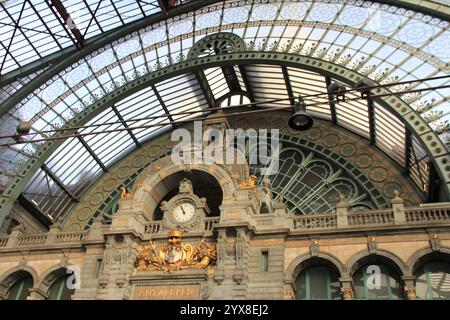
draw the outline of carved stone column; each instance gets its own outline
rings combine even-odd
[[[47,237],[45,243],[46,245],[50,245],[56,243],[57,237],[56,235],[61,232],[60,225],[59,223],[55,223],[50,226],[50,229],[47,235]]]
[[[352,279],[348,278],[340,278],[341,288],[342,299],[345,300],[353,300],[354,298],[354,293],[352,287]]]
[[[135,238],[129,234],[123,235],[108,235],[108,239],[102,265],[102,271],[99,277],[99,283],[100,287],[99,292],[99,298],[108,299],[119,299],[130,298],[129,295],[131,294],[129,286],[128,276],[133,273],[134,267],[134,262],[137,254]]]
[[[415,284],[416,276],[403,276],[402,278],[404,282],[404,288],[403,286],[404,292],[404,296],[406,300],[416,300],[416,291]]]
[[[220,285],[223,281],[225,277],[224,264],[225,253],[225,249],[226,243],[225,244],[226,234],[226,230],[224,229],[220,229],[219,231],[218,229],[217,248],[217,255],[216,268],[214,276],[215,281]]]
[[[103,260],[104,248],[105,247],[103,230],[104,226],[102,217],[100,216],[95,218],[91,227],[83,240],[83,244],[85,247],[85,254],[81,268],[81,279],[80,288],[75,290],[73,297],[73,300],[91,300],[96,299],[98,287],[100,284],[99,273],[99,269]]]
[[[394,216],[394,222],[397,226],[397,224],[402,224],[406,223],[406,218],[405,214],[404,201],[400,196],[399,192],[395,190],[394,195],[395,195],[393,199],[391,200],[392,208]]]
[[[337,224],[337,228],[344,228],[348,227],[348,201],[342,198],[336,205]]]
[[[243,281],[244,277],[244,261],[246,254],[246,240],[245,229],[243,228],[239,228],[237,229],[236,240],[236,264],[235,271],[233,275],[233,279],[239,284]]]
[[[9,237],[8,236],[8,241],[6,245],[6,248],[14,248],[17,246],[18,242],[18,238],[23,234],[24,230],[23,230],[22,226],[18,225],[12,229],[12,231]]]

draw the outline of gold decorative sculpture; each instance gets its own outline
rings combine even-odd
[[[243,189],[252,189],[256,187],[255,183],[257,179],[257,177],[253,175],[250,175],[247,181],[245,181],[238,185],[238,188]]]
[[[160,270],[166,272],[170,272],[185,269],[204,269],[216,262],[216,249],[214,245],[206,243],[205,239],[200,241],[195,248],[190,244],[183,244],[181,239],[183,234],[178,230],[173,230],[169,232],[169,237],[168,244],[157,250],[155,242],[151,241],[149,245],[143,245],[138,248],[138,255],[135,262],[135,268],[139,271]]]
[[[133,192],[127,192],[126,188],[122,186],[121,188],[120,186],[121,199],[129,200],[133,199],[134,195]]]

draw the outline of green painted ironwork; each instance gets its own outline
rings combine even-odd
[[[300,68],[330,76],[350,85],[365,77],[354,71],[338,65],[312,57],[280,52],[233,52],[233,53],[203,57],[193,60],[173,64],[124,84],[120,87],[102,97],[77,115],[68,123],[67,127],[83,125],[111,105],[136,92],[151,85],[183,73],[195,72],[204,68],[215,66],[229,66],[243,64],[247,65],[256,64],[280,65]],[[435,165],[440,177],[444,183],[447,196],[450,197],[450,168],[449,153],[441,141],[420,116],[402,100],[394,95],[375,99],[375,101],[396,115],[419,140],[425,146]],[[0,223],[2,222],[28,181],[34,173],[57,148],[61,145],[63,141],[52,141],[43,144],[32,158],[23,167],[0,197]],[[376,88],[373,93],[376,95],[391,94],[387,88]]]

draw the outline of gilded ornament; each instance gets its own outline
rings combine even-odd
[[[243,189],[251,189],[255,188],[255,183],[257,179],[257,177],[253,175],[250,175],[247,181],[245,181],[238,185],[238,188]]]
[[[196,245],[195,249],[191,244],[185,244],[181,241],[183,233],[179,230],[173,230],[169,232],[169,239],[167,244],[158,251],[155,242],[151,240],[150,244],[141,246],[138,249],[138,255],[135,262],[135,267],[137,271],[146,271],[157,270],[167,272],[186,269],[204,269],[215,263],[217,254],[215,246],[206,242],[206,238],[202,240]]]
[[[128,192],[125,187],[122,186],[120,189],[121,197],[121,199],[128,200],[129,200],[133,199],[134,195],[133,192]]]

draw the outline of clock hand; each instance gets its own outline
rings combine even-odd
[[[186,215],[186,213],[183,207],[183,205],[179,206],[181,207],[183,214],[184,215]]]

